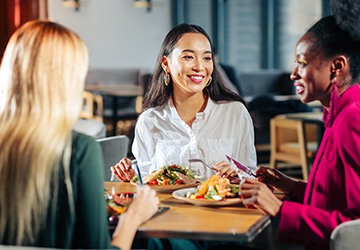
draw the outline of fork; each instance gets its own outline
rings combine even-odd
[[[200,159],[188,159],[189,163],[193,163],[198,162],[202,163],[203,165],[212,170],[214,170],[211,166],[202,160]]]
[[[202,163],[203,165],[212,170],[215,171],[212,167],[201,159],[188,159],[189,163],[193,163],[198,162]],[[235,181],[233,180],[239,181],[239,178],[234,176],[232,176],[231,175],[230,180],[232,180]]]

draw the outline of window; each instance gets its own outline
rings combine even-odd
[[[325,9],[330,9],[323,6],[329,6],[329,0],[215,0],[173,0],[174,24],[185,22],[196,24],[204,28],[209,34],[222,62],[228,64],[235,66],[240,72],[249,71],[256,71],[264,69],[277,69],[287,71],[292,71],[292,66],[294,49],[297,41],[312,24],[320,18]]]

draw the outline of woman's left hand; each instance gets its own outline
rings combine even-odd
[[[253,207],[257,208],[266,213],[272,216],[276,216],[279,212],[282,204],[282,201],[277,198],[268,187],[266,184],[252,179],[246,179],[241,185],[240,189],[241,191],[241,195],[244,199],[243,204],[247,207]]]
[[[216,164],[212,167],[216,173],[216,175],[218,175],[222,177],[228,177],[226,178],[233,176],[237,176],[237,170],[232,168],[231,167],[229,162],[227,161],[222,161]]]

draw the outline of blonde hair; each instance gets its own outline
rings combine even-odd
[[[52,181],[57,182],[55,178],[59,172],[60,166],[64,166],[65,175],[69,170],[70,154],[64,154],[71,149],[71,129],[78,117],[81,107],[84,82],[88,67],[88,54],[86,46],[78,36],[68,29],[54,22],[37,20],[28,22],[17,30],[10,39],[5,52],[0,70],[0,237],[0,241],[18,245],[34,243],[39,232],[42,228],[46,218],[53,185]]]

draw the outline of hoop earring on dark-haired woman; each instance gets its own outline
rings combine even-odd
[[[212,77],[211,76],[207,84],[206,83],[206,87],[208,87],[212,81]]]

